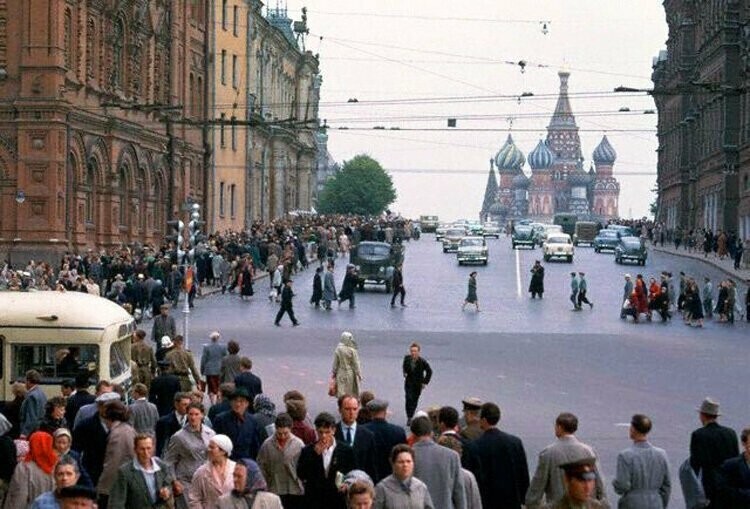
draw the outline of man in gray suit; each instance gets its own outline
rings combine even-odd
[[[558,415],[554,426],[556,441],[542,450],[539,455],[537,468],[526,495],[525,502],[527,509],[535,509],[543,507],[545,497],[547,505],[558,502],[565,494],[563,474],[560,465],[570,463],[582,458],[595,457],[595,453],[591,447],[579,441],[575,436],[578,426],[578,418],[572,413],[565,412]],[[597,462],[595,468],[596,474],[595,499],[606,503],[606,496],[603,479]]]
[[[413,447],[415,468],[413,475],[427,485],[435,509],[467,509],[466,500],[461,469],[460,456],[454,451],[436,444],[432,438],[432,425],[429,419],[424,416],[413,419],[410,428],[416,439]]]
[[[174,476],[170,467],[159,459],[154,456],[154,445],[152,435],[142,434],[137,434],[134,440],[134,446],[135,458],[120,467],[110,492],[108,508],[113,509],[141,509],[149,507],[172,507],[174,503],[172,488]],[[153,482],[145,482],[146,478],[153,479]]]
[[[25,384],[27,391],[26,396],[21,405],[20,410],[20,432],[21,438],[28,438],[37,427],[45,412],[45,408],[47,401],[46,396],[39,386],[41,382],[41,375],[37,370],[31,369],[26,372],[25,377]]]
[[[159,418],[159,414],[156,405],[147,400],[148,393],[148,389],[143,383],[137,383],[133,386],[132,393],[133,401],[129,406],[129,410],[130,416],[129,421],[137,433],[147,433],[154,434],[156,424]]]
[[[206,380],[209,397],[212,405],[216,402],[218,396],[219,390],[222,360],[228,353],[226,346],[218,342],[221,336],[217,330],[210,334],[210,343],[204,345],[201,357],[200,366],[201,375],[205,376]]]

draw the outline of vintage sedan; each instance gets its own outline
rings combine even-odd
[[[457,251],[457,260],[459,265],[462,265],[466,263],[480,263],[487,266],[488,260],[488,249],[486,241],[483,236],[471,236],[469,237],[465,237],[460,240]]]
[[[536,244],[542,246],[546,240],[548,236],[554,233],[563,233],[561,225],[547,224],[543,224],[540,229],[535,230],[534,240]]]
[[[570,235],[562,233],[550,233],[542,246],[544,261],[549,261],[553,258],[564,258],[567,262],[572,263],[575,249],[572,241]]]
[[[442,240],[444,253],[451,252],[456,252],[461,239],[467,236],[466,230],[464,227],[456,228],[454,227],[447,230]]]
[[[630,236],[626,237],[622,237],[615,249],[615,263],[621,264],[627,261],[637,262],[640,265],[645,265],[648,253],[643,241],[639,237]]]
[[[483,228],[484,232],[483,234],[485,238],[488,237],[493,237],[499,239],[501,230],[499,224],[493,221],[488,221],[483,224]]]
[[[529,225],[522,225],[520,224],[515,226],[512,236],[512,247],[514,250],[518,246],[527,246],[533,249],[535,248],[534,229]]]
[[[620,240],[620,235],[617,230],[607,229],[601,229],[594,239],[593,246],[595,252],[599,253],[604,250],[610,250],[614,251]]]

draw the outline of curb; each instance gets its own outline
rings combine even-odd
[[[737,274],[738,272],[723,266],[715,262],[713,259],[700,257],[687,253],[682,253],[668,249],[651,245],[652,249],[661,253],[689,259],[707,264],[723,272],[733,278],[737,279],[746,284],[750,284],[750,275]],[[745,270],[743,271],[747,272],[749,271]]]

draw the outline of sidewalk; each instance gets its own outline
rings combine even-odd
[[[734,261],[728,258],[721,260],[712,252],[707,258],[702,251],[690,252],[684,249],[675,249],[673,245],[657,246],[653,244],[649,246],[652,250],[672,255],[703,262],[716,268],[724,272],[729,276],[738,281],[750,284],[750,269],[746,268],[742,268],[738,270],[734,269]],[[744,256],[746,260],[748,256],[746,252]]]

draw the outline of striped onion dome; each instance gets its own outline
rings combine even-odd
[[[596,148],[593,153],[592,157],[595,163],[600,164],[611,165],[615,162],[617,155],[614,149],[609,142],[606,135],[604,135],[600,143]]]
[[[529,153],[528,160],[530,167],[534,170],[538,170],[547,169],[551,167],[554,161],[554,156],[552,152],[544,141],[540,140],[535,148]]]
[[[495,163],[499,172],[516,172],[520,170],[525,163],[525,156],[515,144],[510,133],[505,143],[495,156]]]

